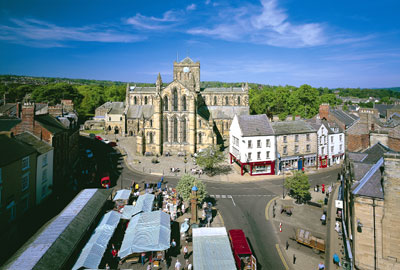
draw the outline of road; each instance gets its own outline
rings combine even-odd
[[[207,186],[208,193],[215,199],[216,205],[222,216],[227,230],[240,228],[244,230],[250,245],[258,261],[258,269],[285,269],[285,268],[275,247],[278,240],[272,227],[272,223],[267,221],[265,215],[265,209],[269,201],[276,196],[282,196],[282,190],[283,176],[281,179],[267,180],[242,184],[213,181],[205,181]],[[128,168],[124,162],[121,162],[122,170],[116,185],[117,189],[130,187],[132,180],[141,184],[145,182],[154,183],[160,180],[160,176],[148,175],[133,171]],[[325,184],[329,184],[336,181],[340,168],[337,169],[324,171],[317,174],[310,174],[309,178],[311,186]],[[165,177],[164,182],[169,186],[176,186],[179,179],[172,177]]]

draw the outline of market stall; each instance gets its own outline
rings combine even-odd
[[[119,251],[118,255],[122,261],[139,262],[142,253],[149,253],[153,256],[153,260],[163,259],[163,251],[169,249],[170,245],[170,238],[171,232],[170,219],[169,215],[161,211],[155,211],[151,212],[144,212],[132,217],[126,230],[121,247]]]

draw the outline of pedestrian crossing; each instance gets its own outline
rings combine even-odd
[[[218,199],[220,198],[225,199],[225,198],[230,199],[232,199],[232,196],[237,197],[270,197],[275,195],[257,194],[259,195],[255,194],[251,194],[235,195],[217,195],[213,194],[208,196],[210,196],[210,197]]]

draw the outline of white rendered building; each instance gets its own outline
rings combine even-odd
[[[275,167],[276,155],[274,131],[266,115],[235,115],[230,128],[230,142],[229,146],[230,158],[230,162],[236,162],[241,168],[241,175],[243,175],[243,169],[247,170],[250,175],[275,175]]]

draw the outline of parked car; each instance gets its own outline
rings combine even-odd
[[[100,141],[104,141],[102,140],[104,139],[99,136],[95,136],[95,140],[96,139]]]
[[[105,139],[101,141],[104,142],[102,143],[108,144],[111,142],[107,139]]]
[[[117,145],[117,143],[112,141],[108,144],[112,147],[118,146]]]
[[[93,154],[91,150],[90,149],[86,149],[86,153],[88,158],[93,158]]]
[[[110,178],[109,176],[106,176],[102,178],[101,181],[101,185],[102,187],[107,189],[110,188],[111,183]]]

